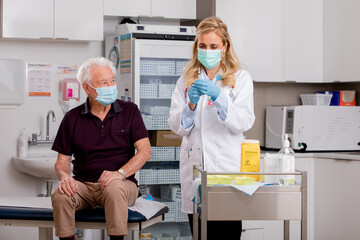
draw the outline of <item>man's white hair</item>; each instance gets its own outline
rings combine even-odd
[[[109,60],[103,57],[98,57],[94,58],[91,58],[85,61],[80,67],[77,73],[77,78],[80,83],[90,83],[92,78],[91,73],[91,67],[96,66],[108,66],[112,71],[115,78],[116,72],[116,70],[112,62]]]

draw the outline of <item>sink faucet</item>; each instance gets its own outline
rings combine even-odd
[[[47,115],[46,130],[46,140],[50,140],[49,137],[50,139],[49,134],[49,123],[50,115],[52,115],[52,121],[55,122],[56,120],[55,114],[53,110],[50,110]]]

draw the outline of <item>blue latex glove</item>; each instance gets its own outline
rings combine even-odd
[[[188,92],[189,98],[191,103],[196,104],[197,104],[200,98],[203,94],[201,92],[196,86],[192,85],[191,85],[188,90]]]
[[[211,96],[212,101],[215,101],[219,95],[220,93],[220,89],[213,81],[209,80],[203,80],[199,79],[197,80],[196,80],[193,86],[194,86],[201,91],[201,93],[209,96],[210,98]]]

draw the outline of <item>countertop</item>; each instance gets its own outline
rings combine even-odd
[[[310,152],[298,153],[299,152],[295,153],[295,155],[296,158],[328,158],[332,159],[349,160],[353,160],[360,161],[360,152]],[[261,151],[261,157],[264,157],[266,153],[274,154],[279,153],[276,151]]]

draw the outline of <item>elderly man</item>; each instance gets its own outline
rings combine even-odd
[[[60,126],[52,149],[58,152],[55,170],[60,181],[56,190],[52,196],[56,234],[61,239],[74,239],[75,225],[75,211],[80,209],[91,208],[97,205],[104,207],[105,211],[107,232],[111,239],[122,239],[127,233],[127,221],[128,207],[134,204],[139,194],[137,182],[133,175],[151,158],[151,149],[145,126],[138,108],[134,103],[117,100],[117,87],[114,79],[115,69],[110,61],[104,58],[91,58],[80,67],[77,77],[88,96],[86,102],[78,107],[71,110],[64,117]],[[74,156],[73,165],[73,176],[69,173],[72,155]]]

